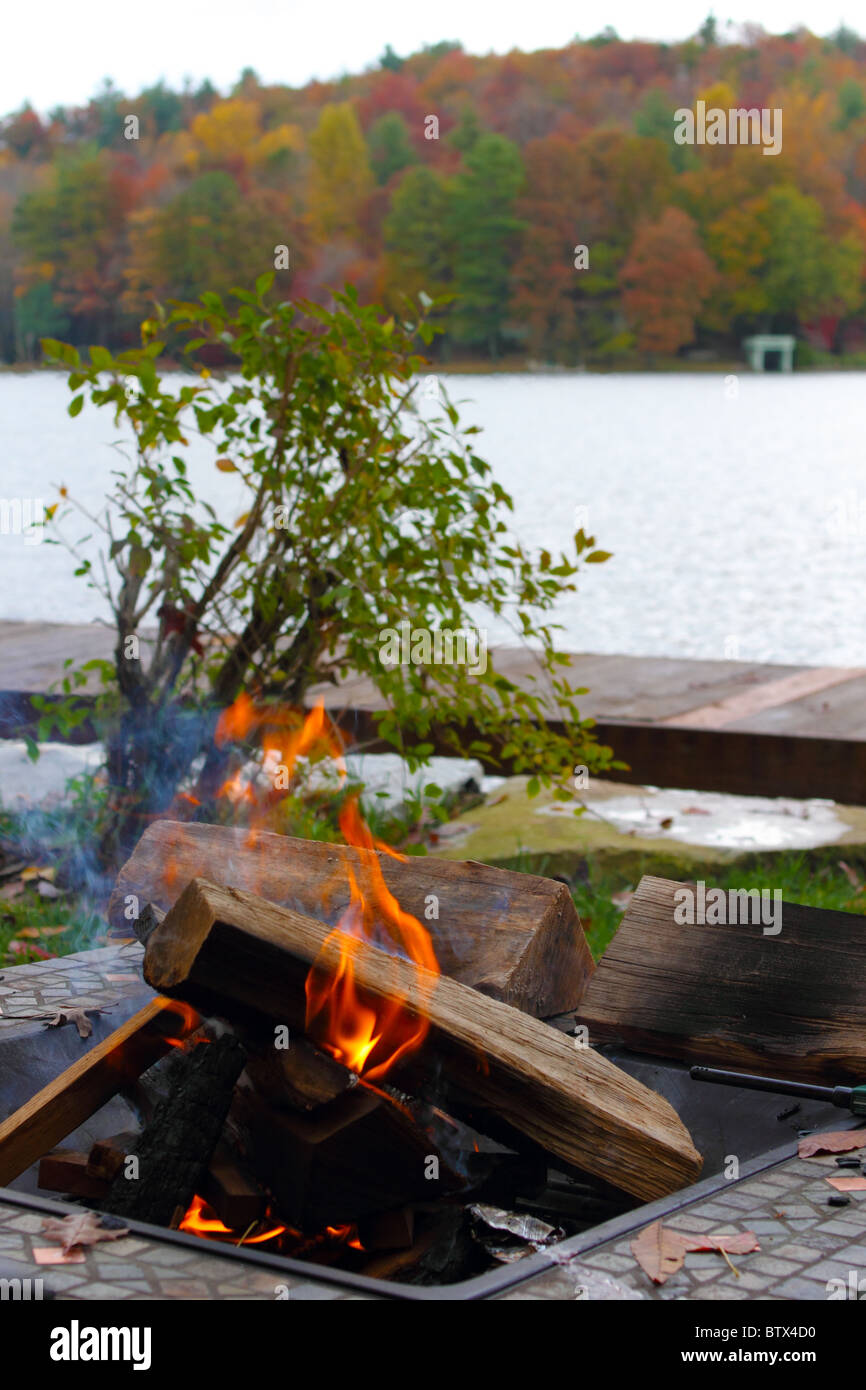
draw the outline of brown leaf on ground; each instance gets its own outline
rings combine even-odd
[[[43,1222],[43,1230],[48,1237],[59,1242],[64,1252],[68,1253],[77,1247],[93,1246],[102,1241],[118,1239],[129,1234],[128,1228],[123,1227],[115,1229],[101,1226],[101,1217],[96,1213],[88,1211],[79,1215],[72,1215],[62,1218],[46,1218]]]
[[[798,1145],[798,1157],[807,1158],[822,1154],[843,1153],[866,1146],[866,1130],[848,1130],[814,1134],[801,1138]]]
[[[756,1235],[752,1230],[733,1234],[715,1236],[711,1235],[688,1237],[687,1250],[696,1252],[714,1250],[738,1254],[749,1253],[759,1250],[760,1246]]]
[[[660,1221],[656,1221],[642,1231],[630,1246],[636,1260],[655,1283],[660,1284],[681,1268],[687,1253],[714,1250],[727,1253],[749,1253],[760,1249],[757,1236],[751,1231],[717,1235],[691,1235],[664,1227]]]
[[[10,941],[7,947],[7,953],[11,955],[19,955],[26,954],[34,957],[40,960],[47,960],[55,958],[56,953],[50,952],[35,944],[31,945],[24,941],[16,938]]]
[[[839,1192],[866,1191],[866,1177],[862,1176],[841,1176],[839,1176],[824,1179],[829,1183]]]
[[[31,865],[22,870],[20,877],[25,882],[29,882],[38,880],[53,881],[55,877],[56,871],[53,866],[41,866]]]
[[[59,1027],[71,1023],[75,1024],[82,1039],[88,1038],[93,1033],[92,1024],[87,1016],[90,1013],[99,1013],[103,1011],[98,1007],[84,1007],[70,1006],[59,1011],[45,1023],[47,1027]]]
[[[842,870],[855,892],[859,892],[863,890],[864,886],[856,873],[843,859],[838,862],[838,867]]]
[[[16,939],[21,938],[30,940],[58,935],[66,932],[70,929],[68,925],[58,926],[27,927],[20,930],[16,935]]]
[[[656,1221],[642,1231],[631,1243],[630,1248],[636,1260],[653,1281],[658,1284],[664,1283],[669,1276],[677,1272],[683,1266],[686,1250],[683,1238],[679,1233],[664,1227],[660,1221]]]

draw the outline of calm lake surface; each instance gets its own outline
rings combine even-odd
[[[581,507],[584,527],[615,557],[604,565],[585,567],[578,589],[558,610],[562,647],[577,650],[820,664],[866,665],[866,373],[739,377],[735,397],[722,375],[620,375],[558,374],[445,377],[463,418],[484,428],[475,446],[516,501],[513,529],[526,543],[555,550],[567,545]],[[66,415],[69,394],[62,376],[0,375],[0,498],[35,497],[50,505],[62,483],[90,509],[98,509],[118,458],[110,413],[87,406],[76,421]],[[81,623],[107,615],[101,598],[72,577],[74,563],[59,547],[26,545],[19,535],[0,535],[0,619]],[[193,485],[230,522],[244,509],[237,479],[214,472],[208,451],[193,452],[189,471]],[[489,625],[490,642],[511,640],[508,630]],[[68,533],[76,538],[88,529],[83,522]]]

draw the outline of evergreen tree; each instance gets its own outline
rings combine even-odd
[[[452,315],[452,328],[457,341],[484,346],[495,357],[501,348],[508,311],[510,267],[516,251],[522,224],[515,214],[514,205],[524,181],[523,163],[517,146],[500,135],[490,134],[481,137],[467,156],[465,168],[455,181],[450,218],[455,244],[455,285],[456,299]]]
[[[448,136],[448,143],[465,155],[476,145],[483,132],[478,115],[474,107],[466,105],[462,110],[457,124]]]
[[[403,68],[405,60],[397,55],[393,49],[389,42],[379,60],[380,67],[394,72],[398,72]]]
[[[377,119],[370,128],[367,139],[371,165],[378,184],[386,184],[393,175],[415,161],[416,157],[409,136],[408,128],[402,114],[390,110]]]
[[[422,292],[434,299],[447,291],[451,277],[453,256],[448,217],[449,197],[445,181],[434,171],[422,166],[408,170],[395,191],[385,226],[388,286],[392,294],[408,294],[415,298]]]

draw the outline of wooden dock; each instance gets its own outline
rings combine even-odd
[[[599,741],[610,745],[631,770],[618,778],[642,784],[758,795],[826,798],[853,805],[866,805],[866,668],[782,666],[756,663],[594,654],[571,655],[571,681],[589,692],[578,701],[582,716],[596,719]],[[110,658],[114,642],[112,630],[95,625],[0,623],[0,737],[13,737],[34,726],[29,696],[47,691],[62,675],[64,658],[72,657],[77,664],[94,657]],[[382,704],[370,681],[352,677],[337,688],[327,686],[309,696],[311,704],[320,693],[327,706],[356,739],[366,742],[376,729],[371,716]],[[496,667],[515,682],[524,682],[535,668],[532,652],[508,648],[495,652]],[[551,723],[557,723],[556,706],[550,705]]]

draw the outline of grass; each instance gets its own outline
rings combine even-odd
[[[45,958],[45,955],[63,955],[105,944],[106,924],[97,913],[85,905],[78,895],[71,894],[67,897],[49,902],[39,897],[34,886],[15,899],[0,899],[0,965],[7,967]]]
[[[740,862],[721,869],[715,866],[703,873],[691,866],[680,875],[685,882],[703,878],[708,887],[717,887],[726,892],[733,889],[756,888],[781,891],[783,901],[866,915],[866,884],[857,890],[838,864],[844,850],[832,847],[828,850],[808,852],[794,851],[745,857]],[[616,903],[613,898],[636,888],[640,874],[631,880],[599,868],[589,860],[584,871],[570,882],[571,893],[594,958],[601,957],[619,926],[625,907],[625,902]],[[866,880],[866,871],[861,864],[855,871],[860,879]],[[526,865],[514,860],[511,867],[526,869]],[[533,866],[535,872],[544,873],[544,868]]]

